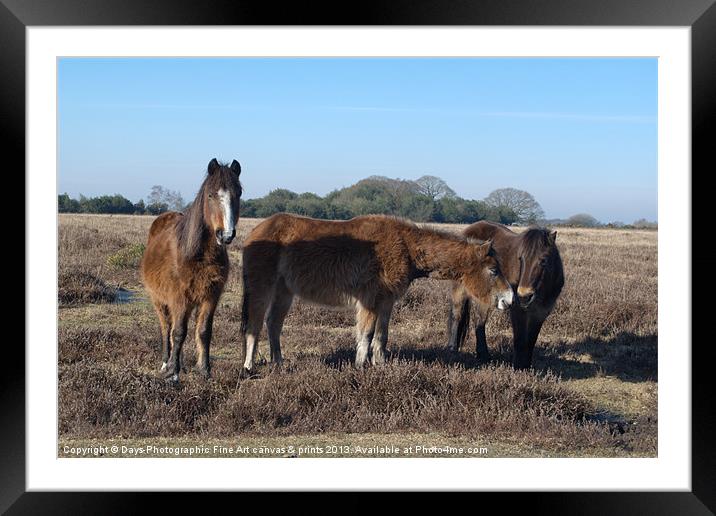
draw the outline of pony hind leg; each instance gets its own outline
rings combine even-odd
[[[242,378],[250,376],[254,368],[255,354],[265,315],[269,305],[271,292],[251,290],[250,296],[244,295],[244,305],[242,311],[241,336],[240,336],[242,348],[243,360],[243,368],[241,374]]]
[[[377,313],[373,310],[367,308],[361,303],[357,302],[356,325],[356,351],[355,368],[362,368],[365,363],[368,356],[369,347],[374,336],[377,319]]]
[[[210,378],[210,342],[212,337],[213,319],[218,298],[204,301],[199,307],[197,311],[195,337],[197,360],[195,367],[196,372],[205,378]]]
[[[280,337],[284,321],[293,301],[293,295],[286,286],[283,280],[279,280],[269,310],[266,322],[268,336],[270,347],[271,362],[277,366],[280,366],[282,362],[282,357],[280,341]]]
[[[389,323],[394,302],[392,299],[382,303],[378,314],[371,346],[372,350],[371,363],[374,365],[384,364],[387,344]]]

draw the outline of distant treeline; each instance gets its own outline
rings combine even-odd
[[[322,197],[313,193],[298,193],[285,189],[275,189],[263,197],[241,200],[240,216],[251,218],[264,218],[280,212],[288,212],[315,218],[344,220],[366,214],[385,214],[403,217],[419,222],[456,223],[472,223],[479,220],[489,220],[509,225],[515,223],[522,224],[537,223],[551,226],[635,228],[657,229],[657,223],[640,219],[631,224],[616,221],[604,224],[589,214],[581,213],[565,219],[546,220],[541,205],[527,192],[511,188],[504,188],[493,191],[483,201],[460,198],[440,177],[424,176],[416,180],[393,179],[381,176],[372,176],[345,188],[335,190]],[[80,199],[72,199],[66,193],[58,196],[59,213],[157,214],[170,210],[181,211],[187,207],[179,193],[157,185],[152,188],[146,204],[143,199],[135,203],[118,194],[90,198],[80,195]]]
[[[394,179],[380,176],[372,176],[346,188],[335,190],[323,197],[310,193],[299,194],[285,189],[277,189],[260,198],[242,200],[240,215],[251,218],[263,218],[279,212],[286,212],[324,219],[347,219],[364,214],[385,214],[403,217],[420,222],[440,222],[469,223],[484,219],[510,224],[522,220],[515,210],[506,205],[491,205],[488,201],[462,199],[439,178],[432,176],[424,176],[415,181]],[[135,203],[119,194],[73,199],[66,193],[58,196],[58,212],[63,213],[149,214],[157,215],[170,209],[179,210],[186,208],[178,194],[155,185],[146,204],[142,199]]]
[[[154,185],[149,195],[147,205],[142,198],[137,203],[133,203],[128,199],[119,194],[94,197],[86,197],[80,194],[79,199],[71,199],[67,193],[58,196],[58,212],[63,213],[86,213],[109,214],[142,214],[157,215],[169,210],[181,211],[187,207],[184,202],[179,192],[169,190],[159,185]]]
[[[600,222],[592,216],[588,214],[581,213],[572,216],[567,219],[551,219],[539,221],[542,225],[554,227],[558,226],[567,227],[576,227],[618,229],[658,229],[658,223],[654,221],[649,221],[643,218],[636,220],[629,225],[621,221],[613,221],[605,224]]]
[[[158,214],[168,210],[168,206],[145,206],[144,201],[141,200],[135,204],[121,195],[117,194],[89,198],[81,195],[79,199],[71,199],[68,194],[65,193],[58,196],[58,211],[61,213],[87,213],[120,214]]]

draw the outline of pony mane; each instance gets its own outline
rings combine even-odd
[[[208,176],[203,182],[194,200],[184,211],[177,225],[177,237],[179,250],[184,257],[188,259],[193,259],[198,255],[202,248],[202,243],[206,235],[207,229],[204,219],[204,200],[208,182]]]
[[[526,254],[531,256],[550,248],[549,237],[549,231],[545,228],[532,226],[520,235],[520,249]]]

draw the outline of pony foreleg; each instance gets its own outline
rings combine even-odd
[[[527,319],[526,332],[526,360],[527,367],[531,367],[533,359],[533,352],[542,326],[545,320],[541,316],[533,314],[529,314]]]
[[[374,311],[369,310],[359,303],[358,304],[356,319],[356,351],[355,368],[362,368],[367,358],[369,349],[375,330],[377,315]]]
[[[208,301],[201,304],[197,313],[196,323],[195,340],[197,359],[195,367],[196,372],[205,378],[210,378],[210,359],[209,361],[210,342],[212,337],[213,319],[216,303],[215,301]]]
[[[171,351],[164,374],[165,378],[171,378],[177,381],[181,366],[181,360],[182,346],[187,334],[187,330],[189,310],[185,310],[172,316],[171,340]]]
[[[487,345],[486,333],[485,328],[490,312],[489,308],[478,306],[477,311],[475,333],[476,331],[476,354],[478,358],[485,361],[489,360],[489,351]]]
[[[531,364],[531,354],[528,350],[527,333],[527,316],[522,308],[518,306],[513,306],[511,310],[511,318],[513,333],[513,367],[516,369],[528,369]]]
[[[371,346],[372,352],[371,362],[373,365],[384,364],[387,344],[389,323],[392,311],[393,303],[392,300],[390,303],[386,303],[382,306],[377,318],[377,320]]]
[[[160,325],[162,356],[162,365],[160,369],[160,373],[166,372],[167,364],[169,359],[171,343],[170,336],[170,321],[167,306],[156,302],[154,304],[155,310],[158,316]]]
[[[460,285],[455,285],[451,294],[451,304],[448,319],[448,348],[450,351],[457,352],[465,341],[470,315],[470,300],[464,290]]]

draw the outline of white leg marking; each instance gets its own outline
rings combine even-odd
[[[246,356],[244,366],[245,369],[252,370],[253,366],[256,340],[255,336],[251,335],[247,335]]]
[[[368,351],[370,342],[369,342],[366,334],[363,334],[358,342],[357,347],[355,365],[357,367],[362,367],[367,359]]]
[[[160,367],[160,372],[165,372],[167,368],[167,363],[165,362],[163,362],[161,368]]]

